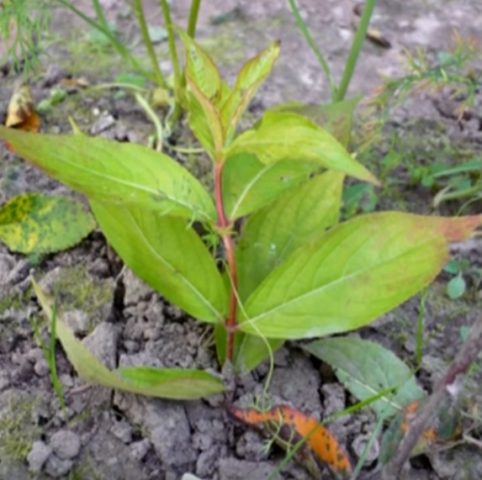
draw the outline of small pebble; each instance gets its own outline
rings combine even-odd
[[[47,460],[52,453],[52,448],[41,441],[33,441],[32,448],[27,457],[27,461],[29,466],[29,470],[34,473],[39,473]]]
[[[111,432],[113,435],[124,443],[127,444],[131,443],[132,439],[132,428],[126,421],[122,420],[120,421],[115,421],[111,428]]]
[[[54,478],[60,478],[65,476],[72,469],[73,465],[73,461],[68,459],[61,459],[56,456],[57,455],[51,454],[48,459],[45,468],[45,472],[50,476]]]
[[[71,310],[64,313],[63,318],[66,324],[70,327],[74,334],[79,335],[84,335],[88,332],[89,324],[89,319],[88,315],[84,311],[77,309]]]
[[[133,458],[139,461],[141,461],[144,459],[148,452],[151,447],[151,444],[149,440],[145,439],[135,442],[130,445],[131,450],[131,454]]]
[[[75,457],[79,454],[81,446],[81,441],[79,435],[71,431],[65,430],[60,430],[53,434],[50,440],[50,445],[54,451],[54,452],[61,460],[71,459]]]
[[[41,358],[36,361],[36,362],[33,368],[34,372],[40,377],[42,377],[46,376],[49,372],[49,367],[45,359]]]
[[[363,434],[357,436],[352,443],[352,448],[357,458],[361,458],[364,453],[366,447],[371,439],[372,433],[363,435]],[[368,465],[375,461],[378,457],[380,452],[380,448],[379,443],[377,439],[375,439],[372,444],[371,448],[367,453],[365,459],[365,465]]]

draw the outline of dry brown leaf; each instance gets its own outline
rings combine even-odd
[[[30,88],[26,85],[22,85],[16,89],[11,98],[8,107],[5,125],[10,128],[14,128],[32,132],[38,132],[40,127],[40,116],[35,112]]]

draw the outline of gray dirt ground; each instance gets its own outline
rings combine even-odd
[[[122,266],[97,231],[72,250],[45,258],[37,264],[0,246],[0,480],[22,479],[177,480],[188,471],[205,480],[266,480],[284,457],[280,449],[266,454],[263,437],[228,417],[220,399],[181,403],[125,395],[98,388],[85,389],[59,348],[57,358],[59,373],[66,393],[67,409],[62,413],[50,383],[47,365],[33,339],[31,320],[39,317],[40,311],[29,289],[28,274],[32,271],[45,289],[57,292],[70,324],[96,354],[110,367],[139,364],[161,366],[217,368],[214,352],[206,343],[207,327],[193,321],[137,280],[129,271],[124,277],[124,296],[117,278]],[[273,75],[256,97],[252,114],[281,101],[319,102],[329,98],[317,63],[295,27],[285,0],[257,2],[209,0],[202,5],[198,37],[232,80],[240,63],[275,38],[282,40],[282,55]],[[438,2],[434,0],[380,1],[372,23],[392,42],[389,50],[367,43],[350,92],[370,95],[385,77],[403,73],[402,51],[419,47],[435,52],[448,49],[453,28],[482,42],[482,3],[476,0]],[[42,118],[42,130],[52,132],[69,131],[68,114],[82,127],[92,133],[122,140],[145,142],[152,129],[139,108],[130,98],[105,91],[72,96]],[[354,402],[329,370],[302,353],[293,343],[276,354],[276,368],[271,388],[272,395],[317,417],[328,416]],[[426,353],[418,378],[428,390],[461,345],[461,327],[471,325],[480,313],[482,294],[476,284],[461,300],[451,301],[445,295],[446,277],[442,276],[428,289],[426,305]],[[91,83],[111,80],[115,72],[124,71],[114,54],[101,54],[96,61],[82,24],[63,12],[54,15],[54,35],[68,41],[52,41],[39,74],[31,83],[36,102],[42,100],[68,74],[87,77]],[[416,130],[431,138],[440,137],[440,124],[448,141],[480,152],[482,141],[482,117],[480,93],[474,118],[461,125],[454,117],[441,115],[440,102],[447,102],[442,92],[439,96],[424,94],[398,108],[390,126],[404,133]],[[303,13],[339,79],[353,33],[353,2],[342,0],[302,0]],[[476,480],[482,478],[482,452],[480,447],[463,445],[431,453],[415,461],[407,479]],[[360,336],[379,341],[410,362],[414,354],[415,323],[421,312],[419,296],[360,332]],[[0,202],[25,191],[64,193],[68,190],[19,160],[0,145]],[[374,429],[376,417],[368,410],[333,422],[332,429],[353,455],[354,447]],[[235,396],[242,401],[262,389],[267,370],[263,365],[241,380]],[[131,17],[124,15],[120,0],[104,0],[110,16],[129,40],[137,39]],[[430,195],[407,186],[402,207],[417,212],[431,212]],[[481,406],[480,363],[465,386],[466,403]],[[12,72],[0,77],[0,121],[4,114],[17,77]],[[459,247],[455,254],[469,259],[473,268],[482,268],[480,241]],[[301,480],[310,478],[302,468],[292,465],[274,479]],[[185,23],[189,1],[173,1],[173,15],[177,23]],[[151,23],[158,24],[157,1],[148,2]],[[213,25],[213,19],[231,13],[225,22]],[[381,199],[381,205],[393,206],[393,199]],[[86,0],[77,3],[89,7]]]

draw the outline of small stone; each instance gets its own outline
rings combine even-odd
[[[275,465],[269,462],[249,462],[232,458],[222,458],[219,462],[219,480],[265,480],[269,478],[275,468]],[[275,480],[280,480],[280,476],[278,474],[271,478]]]
[[[135,459],[139,461],[141,461],[144,459],[148,452],[151,447],[151,444],[149,440],[145,439],[135,442],[130,445],[131,451],[131,456]]]
[[[324,417],[329,416],[334,414],[345,409],[346,403],[346,399],[345,390],[343,386],[338,383],[327,383],[321,386],[321,392],[323,397]]]
[[[135,353],[139,352],[140,348],[140,347],[139,343],[133,340],[124,340],[124,342],[123,342],[125,350],[129,353]]]
[[[131,443],[132,439],[132,427],[124,420],[119,421],[115,421],[111,429],[111,432],[113,435],[124,443],[127,444]]]
[[[33,441],[32,448],[27,457],[27,461],[29,466],[29,470],[34,473],[39,473],[47,460],[52,453],[52,448],[43,442],[41,441]]]
[[[79,435],[71,431],[65,430],[60,430],[53,434],[50,440],[50,445],[54,451],[54,452],[61,460],[71,459],[75,457],[79,454],[81,446],[81,441]]]
[[[54,478],[59,478],[65,476],[72,469],[73,465],[73,461],[68,459],[61,459],[52,453],[49,457],[45,466],[45,472],[50,476]]]
[[[130,270],[126,269],[123,280],[125,285],[125,294],[124,301],[126,306],[138,304],[140,300],[145,300],[152,296],[153,292],[151,288],[150,288],[141,280]]]
[[[33,368],[34,372],[40,377],[44,377],[48,374],[50,369],[49,368],[48,364],[44,358],[39,358],[36,362]]]
[[[112,369],[116,367],[117,348],[118,332],[114,324],[106,322],[101,322],[92,333],[83,340],[83,343],[103,364]]]
[[[220,455],[219,448],[216,446],[214,446],[208,450],[201,452],[196,461],[196,473],[202,477],[208,478],[212,478],[214,472]]]
[[[10,377],[8,372],[4,371],[0,372],[0,391],[1,391],[5,389],[9,386],[11,382]]]
[[[70,327],[74,334],[79,335],[84,335],[88,332],[89,324],[89,319],[88,315],[84,311],[76,309],[77,310],[71,310],[64,313],[63,318],[66,324]]]
[[[367,434],[362,434],[357,436],[352,443],[352,449],[359,460],[364,454],[366,447],[371,440],[372,433]],[[379,457],[380,451],[379,441],[375,438],[373,442],[369,451],[365,455],[365,465],[369,465]]]
[[[75,382],[72,376],[68,374],[64,373],[60,375],[60,381],[62,385],[66,388],[72,388],[75,384]]]
[[[106,112],[99,116],[99,117],[93,124],[89,132],[93,135],[98,135],[104,132],[109,129],[115,125],[115,118],[109,113]]]

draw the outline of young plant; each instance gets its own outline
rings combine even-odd
[[[464,240],[482,221],[482,216],[454,218],[431,217],[392,212],[363,215],[337,225],[345,174],[377,185],[377,179],[349,153],[333,135],[297,113],[281,109],[266,112],[258,124],[239,134],[237,123],[261,84],[268,76],[279,53],[279,44],[273,44],[242,66],[233,88],[225,83],[209,55],[187,35],[180,34],[187,53],[185,70],[186,102],[190,127],[212,161],[213,191],[209,191],[172,158],[135,144],[123,144],[83,135],[39,135],[0,127],[0,138],[9,143],[16,153],[88,197],[95,216],[108,241],[132,270],[166,298],[192,316],[214,327],[219,362],[232,362],[238,374],[251,370],[288,339],[312,338],[350,331],[365,325],[406,300],[430,283],[447,262],[449,242]],[[140,367],[108,371],[78,342],[59,317],[56,331],[74,365],[89,381],[131,391],[173,398],[191,398],[208,395],[222,389],[218,377],[205,372]],[[340,139],[347,136],[337,123],[326,123]],[[218,238],[211,252],[203,239]],[[50,308],[43,298],[44,309]]]

